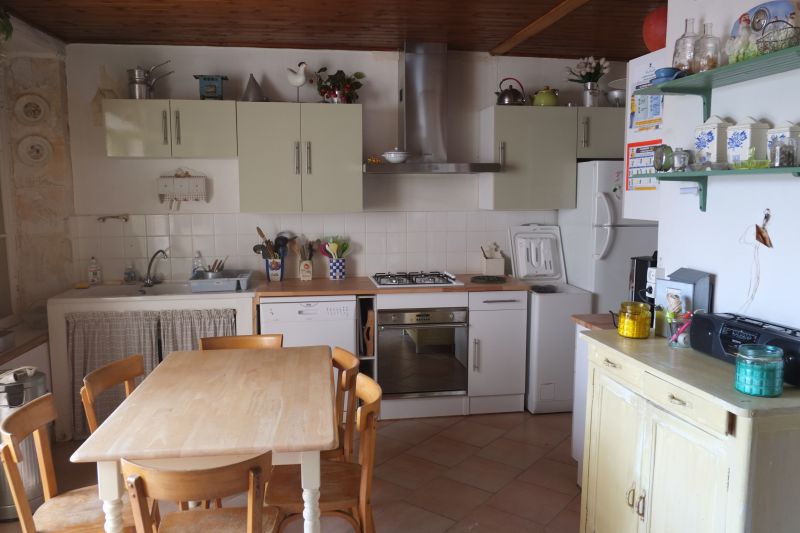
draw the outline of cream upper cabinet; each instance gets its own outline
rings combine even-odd
[[[578,118],[577,159],[623,159],[625,151],[624,145],[625,129],[625,109],[613,107],[578,107],[577,112]]]
[[[305,212],[349,212],[362,210],[362,106],[357,105],[239,102],[237,106],[238,125],[240,202],[240,211]]]
[[[361,211],[363,206],[362,135],[362,106],[355,104],[339,105],[310,103],[300,105],[300,127],[302,139],[301,153],[302,163],[302,209],[307,212],[344,212]]]
[[[167,158],[171,157],[170,107],[169,100],[143,100],[107,99],[102,101],[106,135],[106,154],[111,157],[136,157]]]
[[[566,107],[496,106],[483,111],[481,117],[481,160],[487,162],[500,162],[503,166],[502,172],[479,176],[479,207],[483,209],[545,209],[574,208],[576,204],[576,113],[576,108]]]
[[[638,530],[640,521],[635,511],[640,489],[638,482],[644,434],[644,422],[645,402],[642,398],[602,373],[595,370],[590,370],[590,399],[591,409],[588,413],[588,425],[591,429],[586,440],[592,444],[587,447],[589,456],[585,460],[582,498],[586,509],[582,531],[589,533],[634,533]]]
[[[240,211],[296,212],[302,210],[302,202],[300,104],[287,103],[237,102],[237,113],[240,202]]]
[[[202,100],[170,100],[170,104],[172,119],[172,156],[183,158],[235,158],[237,154],[236,102],[232,101]]]
[[[108,99],[103,101],[103,106],[106,136],[106,154],[111,157],[178,158],[233,158],[237,157],[236,134],[236,118],[235,101]]]

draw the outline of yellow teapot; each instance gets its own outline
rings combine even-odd
[[[558,105],[558,95],[559,91],[556,89],[552,89],[548,86],[545,86],[544,88],[534,94],[533,103],[534,106],[554,106]]]

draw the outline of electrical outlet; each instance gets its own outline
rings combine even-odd
[[[664,268],[649,267],[647,271],[646,281],[645,292],[648,298],[655,298],[655,291],[656,279],[664,277]]]

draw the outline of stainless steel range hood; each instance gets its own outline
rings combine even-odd
[[[411,154],[406,163],[394,164],[388,163],[364,165],[364,172],[374,174],[428,174],[498,172],[502,169],[500,163],[460,163],[448,161],[446,140],[447,86],[447,49],[444,43],[406,43],[399,62],[398,148]]]

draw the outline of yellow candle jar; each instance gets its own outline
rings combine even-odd
[[[648,338],[650,333],[651,313],[649,304],[638,302],[627,301],[620,304],[620,308],[618,322],[618,334],[624,337],[640,339]]]

